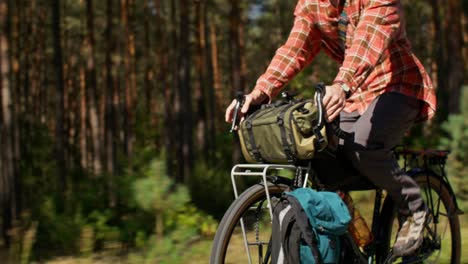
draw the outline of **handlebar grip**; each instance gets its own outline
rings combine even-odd
[[[244,98],[244,92],[242,91],[238,91],[235,93],[235,97],[238,102],[242,102]]]
[[[322,82],[318,83],[316,85],[316,90],[320,95],[321,93],[322,98],[325,95],[326,91],[326,87],[324,83]]]

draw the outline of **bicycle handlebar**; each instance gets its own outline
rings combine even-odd
[[[326,91],[324,83],[318,83],[315,87],[316,91],[314,99],[317,106],[318,112],[318,121],[317,125],[314,130],[319,132],[325,124],[324,119],[325,111],[323,103],[323,98],[325,95]],[[244,94],[241,90],[236,93],[236,100],[237,102],[234,111],[233,121],[231,127],[230,132],[233,132],[235,128],[239,123],[238,113],[243,105],[245,98]],[[343,131],[339,126],[339,120],[335,119],[333,122],[329,123],[331,129],[335,135],[343,139],[349,138],[351,135],[347,132]],[[283,92],[282,96],[288,100],[292,100],[297,93],[293,93]]]

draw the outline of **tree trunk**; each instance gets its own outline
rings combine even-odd
[[[437,70],[437,79],[436,83],[437,87],[438,103],[438,122],[442,122],[447,119],[449,114],[454,113],[458,113],[460,109],[460,93],[464,77],[464,61],[462,52],[463,48],[463,36],[461,20],[461,5],[459,1],[451,0],[442,4],[437,0],[430,1],[432,7],[434,31],[434,41]]]
[[[178,157],[180,159],[178,166],[178,175],[176,180],[180,182],[187,182],[190,176],[190,172],[193,165],[193,151],[192,132],[193,128],[192,123],[191,87],[190,83],[191,79],[190,69],[191,71],[190,63],[190,10],[191,0],[179,0],[180,6],[180,17],[179,26],[180,30],[179,41],[180,45],[178,63],[178,94],[176,95],[176,99],[179,109],[175,112],[178,116],[176,119],[180,129],[175,130],[181,132],[179,139],[182,144],[178,143]]]
[[[1,20],[0,41],[0,89],[1,103],[0,144],[1,148],[0,152],[1,156],[0,163],[0,179],[2,183],[0,186],[0,203],[2,215],[2,236],[5,240],[5,244],[9,247],[11,235],[9,231],[19,216],[19,204],[17,203],[18,187],[17,183],[18,179],[15,176],[15,149],[14,144],[15,140],[14,121],[14,111],[12,93],[12,86],[9,79],[11,67],[9,57],[9,46],[11,13],[9,2],[2,0],[0,3],[0,16]]]
[[[212,44],[211,41],[212,36],[210,26],[210,22],[208,18],[209,11],[208,6],[208,2],[204,0],[201,11],[201,18],[199,30],[203,32],[202,37],[201,46],[202,48],[203,64],[205,68],[204,73],[203,92],[204,90],[204,103],[206,111],[204,117],[206,121],[206,130],[205,135],[206,139],[206,155],[205,159],[208,163],[213,165],[215,163],[216,139],[216,119],[217,113],[222,113],[222,111],[217,112],[214,81],[214,72],[213,61],[218,60],[212,58],[213,54],[213,50],[211,45],[216,45],[216,43]],[[216,42],[216,37],[214,37],[214,42]],[[221,117],[221,114],[217,115]]]
[[[47,119],[47,103],[46,103],[48,96],[46,96],[47,90],[44,85],[39,85],[45,83],[46,83],[47,77],[46,70],[47,72],[47,67],[43,66],[46,64],[46,57],[45,52],[47,43],[46,40],[47,38],[42,36],[46,36],[46,25],[48,24],[46,14],[45,8],[42,4],[38,4],[38,10],[35,16],[38,18],[37,35],[37,57],[38,65],[35,69],[38,75],[38,83],[39,83],[37,99],[38,105],[38,110],[39,120],[41,124],[45,124]]]
[[[156,86],[163,99],[163,105],[164,109],[163,114],[163,142],[166,154],[166,160],[165,160],[168,176],[175,177],[173,168],[174,162],[174,137],[175,133],[174,128],[174,121],[173,108],[174,95],[173,90],[169,88],[168,78],[169,74],[169,56],[172,55],[168,49],[169,45],[176,45],[175,40],[175,31],[173,24],[170,29],[168,27],[167,22],[162,11],[165,10],[162,0],[152,0],[156,10],[162,10],[156,14],[155,25],[156,27],[155,34],[158,45],[156,47],[156,56],[157,70],[158,68]],[[171,38],[167,33],[168,29],[171,31]],[[171,6],[171,11],[175,12],[174,6]],[[170,43],[168,46],[167,42],[164,39],[168,39]]]
[[[216,140],[216,117],[218,112],[220,117],[222,112],[223,111],[217,112],[216,105],[215,91],[214,80],[214,75],[212,54],[212,50],[210,40],[211,36],[210,27],[210,23],[208,19],[208,15],[209,11],[207,2],[205,3],[203,11],[203,28],[205,39],[204,55],[207,71],[206,69],[205,85],[206,103],[205,101],[206,109],[207,131],[206,136],[209,140],[207,145],[208,149],[208,164],[215,164]],[[215,40],[216,43],[216,37]]]
[[[445,60],[446,56],[444,46],[444,37],[443,30],[441,22],[441,11],[439,7],[439,0],[430,0],[432,8],[433,21],[434,33],[434,53],[436,64],[435,62],[437,72],[436,76],[437,78],[433,80],[435,85],[437,86],[438,108],[443,111],[438,111],[438,119],[441,121],[445,120],[447,116],[447,106],[448,98],[447,100],[448,94],[446,86],[446,77]]]
[[[149,19],[151,15],[150,10],[148,6],[148,0],[144,0],[144,47],[144,51],[145,55],[144,58],[145,62],[144,79],[144,87],[143,87],[145,98],[144,96],[145,104],[144,102],[145,108],[145,112],[148,116],[151,124],[152,124],[153,113],[152,108],[153,110],[152,103],[153,79],[152,59],[151,58],[150,25]],[[158,103],[155,107],[160,105]],[[160,43],[157,44],[160,45]]]
[[[70,86],[70,79],[73,77],[69,73],[71,65],[71,54],[73,53],[69,45],[69,40],[68,19],[60,19],[60,40],[61,46],[62,68],[63,92],[63,127],[62,131],[63,135],[63,139],[64,157],[65,168],[69,168],[68,145],[68,136],[69,118],[68,105]],[[63,11],[67,10],[67,1],[60,1],[60,10],[61,16]]]
[[[447,8],[445,30],[447,54],[451,54],[447,58],[447,69],[448,77],[447,83],[450,96],[449,98],[448,107],[449,114],[456,114],[460,113],[460,102],[461,90],[464,80],[465,63],[462,51],[463,49],[462,10],[462,3],[458,0],[449,0],[446,2]]]
[[[96,71],[95,47],[94,24],[94,15],[93,0],[86,0],[86,14],[87,34],[85,43],[86,57],[86,80],[87,78],[86,87],[86,93],[88,101],[89,119],[91,133],[92,151],[92,158],[93,170],[95,174],[100,174],[102,169],[102,164],[101,137],[100,133],[101,129],[100,124],[100,119],[98,114],[99,110]]]
[[[170,87],[173,87],[174,91],[173,95],[171,97],[172,101],[172,120],[167,120],[173,123],[172,128],[173,133],[169,135],[172,147],[170,150],[172,154],[169,161],[171,165],[167,168],[170,172],[174,171],[173,176],[176,182],[182,182],[184,168],[182,148],[183,143],[181,114],[182,110],[180,94],[180,87],[181,83],[180,76],[180,71],[182,70],[182,66],[180,62],[180,55],[179,53],[182,49],[182,44],[179,38],[177,28],[179,22],[177,20],[177,3],[181,3],[178,1],[170,1],[170,17],[176,20],[168,23],[170,34],[170,50],[169,61],[176,62],[171,64],[169,71],[172,73],[170,83]]]
[[[213,76],[213,84],[215,96],[215,111],[218,113],[222,113],[224,109],[221,108],[224,104],[224,93],[221,87],[221,79],[219,63],[218,56],[217,39],[216,28],[214,21],[213,16],[211,16],[210,21],[210,36],[211,52],[211,56]]]
[[[40,20],[36,15],[37,11],[37,5],[36,0],[31,0],[31,11],[30,15],[33,19],[31,27],[32,45],[33,46],[31,52],[32,54],[31,59],[31,63],[35,67],[30,67],[29,76],[31,83],[31,117],[31,121],[40,119],[39,95],[40,91],[40,71],[42,67],[40,44],[40,39],[38,35]]]
[[[115,181],[114,177],[116,172],[116,135],[117,127],[116,114],[118,101],[115,100],[118,96],[116,87],[114,87],[115,80],[112,72],[113,68],[112,54],[115,52],[115,43],[112,31],[113,25],[112,21],[113,15],[113,0],[106,0],[106,22],[105,37],[108,41],[106,46],[105,55],[106,88],[105,93],[105,135],[106,169],[108,177],[107,181],[108,197],[110,206],[112,207],[116,205],[116,201],[114,181]]]
[[[55,150],[56,172],[58,183],[58,193],[57,208],[59,212],[64,210],[64,202],[67,185],[66,184],[65,148],[64,117],[64,93],[62,52],[61,41],[60,7],[60,0],[52,0],[52,18],[51,22],[52,26],[52,38],[54,51],[55,83],[56,88],[55,99],[56,124],[55,125]]]
[[[213,139],[208,138],[207,131],[207,109],[206,104],[207,100],[205,91],[206,89],[206,55],[205,20],[205,1],[202,0],[195,2],[195,26],[197,35],[196,36],[196,52],[194,55],[196,77],[195,84],[195,93],[194,91],[196,105],[197,109],[196,126],[197,150],[201,155],[204,160],[209,160],[209,153],[208,142],[212,141]]]
[[[233,87],[231,96],[233,96],[236,91],[246,91],[245,82],[245,65],[243,37],[243,24],[241,16],[242,10],[240,6],[240,2],[236,0],[230,0],[231,5],[230,20],[230,35],[229,42],[231,43],[230,58],[232,63],[231,64],[233,68],[231,77],[232,89]]]
[[[241,38],[243,34],[243,26],[241,18],[241,10],[239,1],[235,0],[230,0],[231,5],[230,20],[230,31],[229,29],[230,36],[229,40],[230,46],[230,64],[232,68],[231,71],[231,80],[232,88],[230,96],[233,98],[236,91],[245,91],[245,74],[243,66],[244,64],[243,46],[243,42]],[[237,164],[241,159],[241,151],[239,145],[237,136],[235,135],[233,145],[233,153],[232,160],[233,164]]]
[[[86,103],[87,105],[86,98],[86,82],[84,66],[80,67],[79,74],[80,99],[80,127],[79,138],[80,154],[81,166],[84,170],[88,168],[87,133],[87,110]]]
[[[134,138],[134,123],[135,113],[136,91],[136,77],[134,57],[135,55],[135,48],[134,39],[135,37],[130,25],[131,19],[131,9],[133,5],[133,0],[121,0],[121,10],[122,22],[125,29],[125,52],[124,59],[125,77],[124,99],[125,103],[124,108],[124,143],[126,156],[130,156],[133,152]]]

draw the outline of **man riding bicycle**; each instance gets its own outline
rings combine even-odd
[[[311,63],[321,49],[340,64],[339,72],[331,85],[327,86],[324,100],[327,122],[340,117],[340,128],[355,135],[351,138],[341,142],[346,155],[360,173],[368,178],[378,187],[386,190],[399,205],[401,215],[406,217],[398,234],[393,250],[394,256],[403,256],[411,254],[421,245],[423,228],[427,220],[427,209],[422,200],[419,188],[415,181],[404,173],[398,164],[391,150],[402,138],[407,130],[417,121],[430,119],[434,115],[436,108],[435,92],[428,74],[413,53],[406,32],[402,14],[403,9],[399,0],[299,0],[294,11],[294,25],[285,44],[278,49],[266,71],[258,80],[253,90],[245,96],[245,102],[240,112],[241,117],[247,112],[251,104],[260,104],[275,97],[286,84],[298,73]],[[232,122],[235,100],[226,109],[226,122]]]

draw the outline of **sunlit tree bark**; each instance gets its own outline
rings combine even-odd
[[[225,100],[224,93],[221,86],[221,76],[218,55],[217,35],[216,26],[214,22],[213,16],[210,16],[209,24],[210,34],[211,54],[213,77],[213,85],[215,93],[215,108],[217,113],[222,112],[222,108],[224,100]]]
[[[93,0],[86,0],[86,18],[87,32],[85,40],[86,58],[86,80],[87,78],[86,87],[87,87],[86,92],[88,103],[89,122],[90,126],[92,142],[92,161],[93,169],[95,174],[100,174],[102,169],[102,153],[101,149],[100,120],[98,112],[99,111],[97,79],[96,74],[96,58],[95,45],[94,22],[94,13]]]

